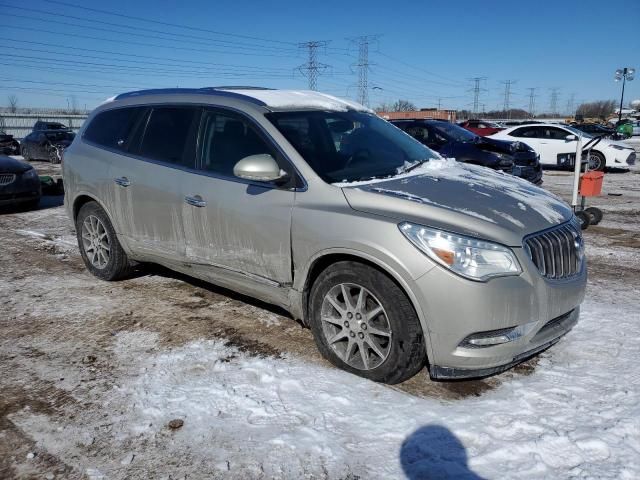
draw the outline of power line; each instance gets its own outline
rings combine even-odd
[[[318,48],[327,46],[329,42],[327,41],[310,41],[300,44],[300,48],[306,48],[308,52],[308,62],[298,67],[299,71],[308,78],[308,85],[310,90],[317,90],[317,78],[320,72],[325,70],[330,67],[323,63],[318,63],[318,54],[317,52]]]
[[[568,115],[573,116],[575,113],[575,108],[574,110],[575,102],[575,93],[571,93],[569,98],[567,102],[567,107],[566,107]]]
[[[110,15],[133,20],[184,29],[194,31],[204,32],[218,35],[255,40],[287,45],[295,46],[296,43],[260,37],[224,32],[196,27],[155,20],[147,18],[128,15],[110,11],[87,7],[83,5],[57,0],[47,0],[47,4],[57,4],[88,11]]]
[[[550,89],[550,108],[552,117],[556,117],[558,114],[558,106],[559,92],[560,88],[556,87],[554,87]]]

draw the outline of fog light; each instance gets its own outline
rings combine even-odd
[[[538,322],[532,322],[515,327],[475,333],[465,338],[459,345],[460,347],[467,348],[480,348],[493,346],[511,342],[529,334],[535,327]]]

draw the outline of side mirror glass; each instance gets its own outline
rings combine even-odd
[[[570,134],[565,137],[565,139],[568,141],[572,141],[577,140],[577,136],[573,134]]]
[[[250,180],[268,182],[282,181],[288,178],[288,174],[281,169],[273,157],[268,154],[258,154],[245,157],[238,161],[234,167],[233,172],[235,176],[243,179]]]

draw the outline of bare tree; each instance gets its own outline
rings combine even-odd
[[[612,100],[601,100],[592,102],[582,103],[577,110],[577,114],[585,118],[597,118],[605,120],[612,114],[613,114],[616,108],[616,101]]]
[[[12,94],[8,96],[9,108],[10,112],[12,113],[16,113],[18,106],[18,99],[16,95]]]
[[[414,104],[407,100],[403,100],[401,99],[397,101],[392,105],[393,111],[415,111],[418,109],[417,108]]]

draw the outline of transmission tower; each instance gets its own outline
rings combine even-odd
[[[529,113],[531,118],[535,118],[535,100],[536,96],[535,94],[536,88],[534,87],[530,87],[526,89],[529,90]]]
[[[550,100],[550,106],[551,114],[553,118],[557,117],[558,113],[558,107],[559,91],[560,89],[556,87],[550,89],[551,93]]]
[[[513,80],[508,80],[501,82],[505,85],[504,98],[504,104],[503,109],[508,115],[509,120],[511,117],[510,106],[511,86],[517,81]]]
[[[469,80],[474,81],[474,85],[471,90],[474,93],[473,110],[474,117],[477,117],[478,113],[480,95],[483,90],[480,85],[482,81],[487,79],[484,77],[474,77]]]
[[[575,108],[574,110],[575,104],[575,93],[572,93],[569,98],[567,102],[566,110],[568,115],[573,116],[575,113]]]
[[[326,70],[330,66],[318,62],[318,49],[327,46],[329,42],[327,41],[310,41],[299,44],[299,47],[307,49],[308,55],[308,61],[304,64],[299,66],[298,69],[302,74],[308,78],[309,90],[317,90],[317,79],[321,71]]]
[[[369,51],[371,44],[376,43],[380,35],[365,35],[349,39],[358,46],[358,61],[352,66],[357,67],[358,77],[358,85],[357,83],[358,92],[357,101],[361,104],[367,106],[369,105],[369,92],[368,79],[369,67],[372,65],[369,61]]]

